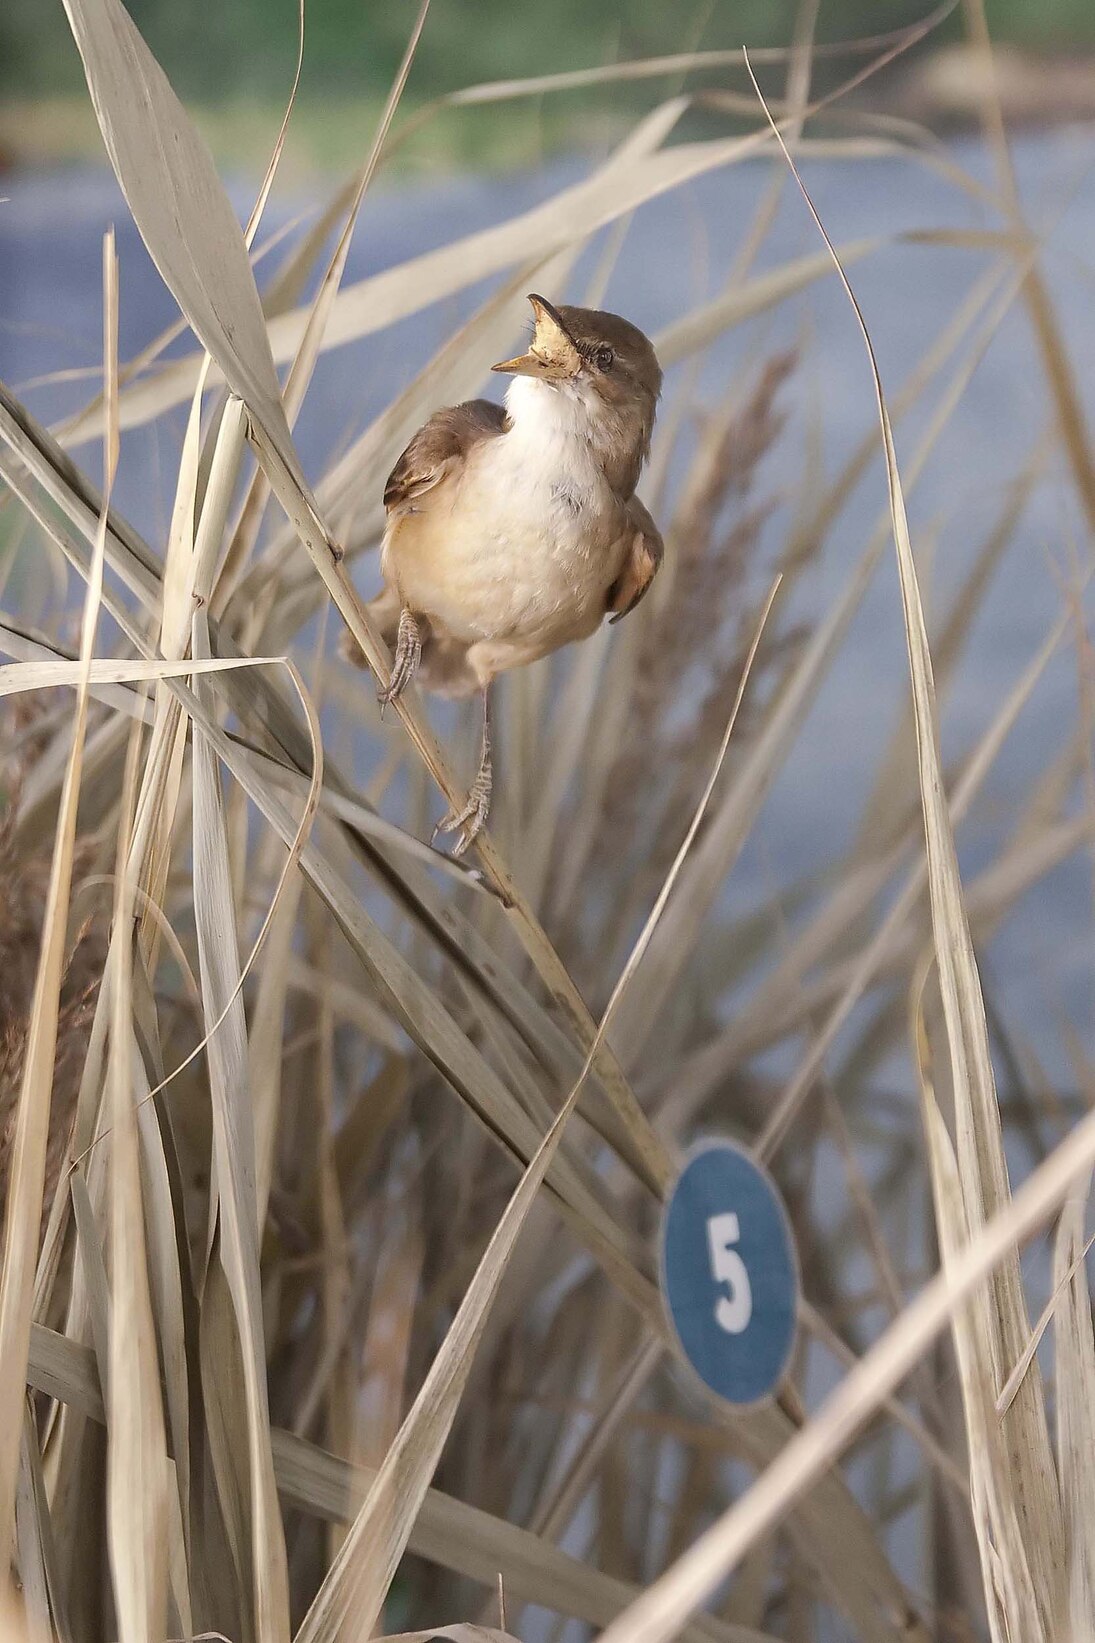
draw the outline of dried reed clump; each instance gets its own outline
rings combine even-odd
[[[45,703],[20,701],[9,716],[19,733],[19,756],[5,759],[11,775],[0,825],[0,1039],[0,1207],[6,1202],[10,1158],[51,864],[52,838],[47,836],[31,855],[16,851],[16,831],[20,793],[31,769],[46,747],[47,732],[39,730]],[[51,1202],[68,1148],[94,1007],[106,954],[105,919],[92,913],[75,929],[67,957],[60,1003],[46,1170],[45,1214]],[[94,854],[91,840],[78,843],[74,863],[76,877],[87,868]]]
[[[756,608],[748,592],[761,548],[762,531],[779,503],[779,496],[755,497],[762,462],[778,442],[787,418],[776,402],[796,366],[794,351],[776,353],[764,364],[744,401],[735,398],[699,420],[697,447],[665,534],[667,565],[672,581],[668,598],[653,594],[638,653],[626,738],[608,774],[605,822],[598,839],[596,862],[601,871],[620,864],[619,839],[633,840],[648,880],[659,881],[679,841],[681,806],[700,782],[725,721],[726,703],[733,698],[756,623]],[[775,632],[757,658],[754,677],[787,647],[788,637]],[[652,804],[650,771],[658,772],[658,800]],[[748,722],[741,722],[739,736],[748,736]]]
[[[594,178],[489,231],[343,287],[344,253],[363,190],[353,184],[292,250],[287,282],[316,296],[275,327],[276,363],[244,237],[203,145],[114,0],[67,0],[118,176],[153,259],[231,393],[195,405],[167,530],[147,543],[24,406],[0,384],[0,475],[33,518],[28,551],[61,556],[101,595],[118,643],[92,660],[111,707],[85,743],[80,798],[106,856],[111,829],[140,840],[129,863],[156,938],[113,947],[110,993],[95,993],[106,930],[46,931],[71,946],[61,1017],[47,1204],[84,1066],[73,1215],[36,1274],[30,1224],[6,1229],[25,1256],[0,1272],[0,1519],[10,1525],[19,1486],[18,1573],[35,1638],[223,1637],[320,1643],[499,1611],[517,1637],[606,1629],[606,1643],[800,1643],[807,1637],[923,1643],[971,1615],[971,1633],[1054,1643],[1045,1569],[1090,1569],[1095,1375],[1079,1193],[1057,1244],[1059,1441],[1055,1458],[1028,1366],[999,1444],[994,1402],[1030,1331],[1016,1258],[991,1291],[981,1222],[1009,1214],[1011,1245],[1035,1227],[1029,1200],[1009,1204],[1003,1151],[1044,1123],[1032,1103],[996,1101],[968,920],[999,920],[1039,876],[1091,844],[1092,818],[1072,815],[1060,761],[1088,743],[1083,715],[1016,806],[1017,830],[967,892],[958,875],[952,825],[978,795],[945,801],[931,670],[888,416],[882,419],[921,746],[922,855],[909,872],[871,823],[802,884],[755,882],[756,910],[732,917],[723,889],[888,545],[874,532],[806,645],[786,625],[767,631],[740,725],[731,717],[768,558],[790,578],[824,538],[794,520],[834,518],[871,467],[871,440],[831,483],[784,461],[790,529],[768,487],[794,355],[775,355],[730,403],[702,420],[668,527],[669,559],[648,600],[613,641],[516,681],[502,718],[511,814],[477,845],[476,879],[425,853],[429,806],[460,791],[447,751],[410,700],[372,734],[384,752],[362,777],[362,698],[322,672],[322,730],[314,712],[311,619],[329,600],[374,659],[380,649],[332,540],[348,494],[373,512],[394,452],[429,410],[471,394],[523,315],[524,266],[380,410],[350,454],[304,485],[291,430],[319,355],[457,297],[472,276],[576,251],[604,226],[606,199],[636,203],[743,153],[740,138],[665,141],[681,110],[675,98]],[[655,1288],[658,1203],[699,1113],[734,1121],[790,1187],[804,1276],[801,1350],[779,1398],[742,1414],[685,1389]],[[10,1133],[48,871],[30,827],[71,751],[64,696],[74,679],[52,630],[10,623],[11,688],[55,687],[52,714],[23,729],[34,768],[0,835],[0,1088]],[[130,478],[142,434],[209,380],[200,354],[123,372],[112,404],[117,282],[110,237],[104,254],[106,404],[82,416]],[[680,362],[832,271],[810,255],[739,280],[658,340]],[[957,1155],[920,1062],[906,1068],[907,997],[924,948],[912,915],[930,888]],[[909,407],[994,317],[998,288],[1019,289],[1010,241],[917,367]],[[983,779],[1052,652],[1052,636],[960,758]],[[1089,1118],[1058,1156],[1038,1202],[1049,1215],[1095,1155]],[[961,1347],[957,1396],[944,1403],[923,1354],[950,1322]],[[1028,1564],[1035,1603],[1002,1615],[991,1582]],[[705,819],[663,878],[700,786],[715,768]],[[52,1402],[20,1460],[26,1384]],[[604,1049],[585,999],[600,1001],[620,986]],[[665,883],[639,962],[622,958]],[[949,1282],[922,1289],[936,1234]],[[337,218],[347,227],[317,284],[311,277]],[[905,1577],[911,1534],[924,1548],[914,1595]],[[86,1053],[92,999],[109,1053]],[[37,1198],[39,1153],[13,1179]],[[924,450],[951,433],[949,393]],[[1054,401],[1069,377],[1065,356],[1045,374]],[[483,1643],[483,1633],[454,1626],[448,1643]],[[977,610],[959,603],[954,649]],[[832,1098],[804,1102],[824,1070]],[[772,225],[762,202],[753,249]],[[588,1050],[593,1078],[571,1084]]]

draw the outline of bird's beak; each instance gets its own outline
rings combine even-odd
[[[530,293],[529,300],[534,310],[535,328],[529,351],[525,354],[491,366],[492,371],[507,374],[528,376],[550,382],[576,377],[582,366],[582,357],[556,309],[541,296]]]

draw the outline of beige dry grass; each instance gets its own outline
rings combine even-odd
[[[652,470],[672,551],[652,597],[618,634],[511,682],[503,717],[505,800],[472,868],[438,860],[421,842],[428,806],[460,791],[454,763],[416,700],[381,729],[361,685],[297,639],[314,610],[346,623],[380,673],[388,664],[348,570],[377,541],[379,486],[400,445],[430,406],[475,391],[486,354],[506,351],[531,277],[560,284],[595,231],[688,179],[770,149],[778,164],[723,291],[657,339],[667,364],[696,359],[715,338],[884,249],[883,235],[751,273],[787,174],[760,112],[750,135],[671,141],[689,96],[661,103],[593,175],[528,214],[345,288],[345,256],[360,203],[390,140],[424,5],[370,155],[259,297],[253,251],[286,129],[242,232],[202,144],[118,0],[66,0],[102,133],[137,224],[201,349],[153,371],[169,332],[136,361],[118,362],[116,262],[105,246],[103,399],[53,433],[0,386],[0,465],[16,554],[55,555],[86,587],[79,647],[3,611],[0,694],[37,707],[11,726],[0,855],[0,1112],[6,1196],[0,1303],[0,1531],[13,1548],[26,1635],[83,1643],[202,1635],[328,1643],[413,1624],[458,1643],[599,1627],[616,1643],[975,1637],[1082,1642],[1094,1631],[1090,1458],[1095,1396],[1083,1213],[1095,1150],[1093,1121],[998,1096],[974,945],[1039,877],[1092,842],[1091,807],[1069,803],[1086,767],[1087,709],[1016,807],[1013,832],[975,882],[962,886],[953,842],[1047,664],[1071,636],[1085,657],[1077,589],[951,777],[941,768],[937,705],[1033,490],[1058,454],[1085,509],[1092,498],[1081,402],[997,132],[1000,198],[902,133],[885,141],[998,211],[1003,228],[918,236],[991,258],[906,385],[887,393],[870,352],[890,501],[830,607],[808,626],[784,614],[850,495],[873,478],[877,431],[831,480],[808,464],[775,554],[776,471],[799,360],[777,353],[696,424],[685,383],[667,407]],[[744,1416],[699,1399],[676,1369],[655,1281],[654,1232],[675,1158],[696,1129],[730,1123],[775,1162],[805,1253],[804,1343],[779,1398]],[[816,882],[778,886],[750,920],[731,919],[721,894],[890,542],[895,542],[909,649],[911,709],[880,767],[854,850]],[[904,506],[1006,314],[1030,306],[1054,425],[1008,496],[931,644]],[[291,432],[318,357],[493,273],[506,276],[477,312],[309,489]],[[190,401],[166,539],[148,544],[110,504],[126,431]],[[870,1073],[906,1037],[910,998],[923,1133],[895,1132]],[[776,136],[809,150],[812,7],[803,7]],[[1034,1332],[1018,1243],[1060,1210],[1051,1305]],[[826,1234],[813,1224],[811,1180],[826,1147],[839,1158],[849,1213]],[[921,1290],[906,1220],[931,1195],[942,1270]],[[893,1559],[892,1522],[914,1510],[924,1578],[913,1590]],[[1009,1128],[1033,1138],[1043,1162],[1012,1195],[1004,1161]],[[386,750],[368,787],[342,753],[364,719]],[[880,145],[867,118],[824,147],[851,164]],[[900,472],[891,422],[923,406],[921,444]],[[572,81],[472,88],[450,102],[548,94]],[[789,1079],[761,1075],[754,1058],[780,1044],[802,1052]],[[105,439],[105,494],[68,452]],[[310,305],[298,296],[333,227],[340,230]],[[919,31],[872,44],[857,83]],[[844,1377],[824,1403],[803,1397],[819,1366]],[[1055,1375],[1029,1346],[1054,1317]],[[681,74],[694,57],[615,71]],[[700,653],[683,718],[676,683]],[[888,1327],[868,1329],[860,1314],[880,1298]],[[825,1073],[850,1023],[837,1086]],[[105,655],[100,609],[122,636]]]

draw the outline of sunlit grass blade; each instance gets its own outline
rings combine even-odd
[[[1069,1622],[1077,1638],[1095,1629],[1095,1558],[1088,1529],[1095,1512],[1095,1479],[1086,1461],[1095,1440],[1095,1347],[1092,1330],[1092,1306],[1085,1269],[1084,1223],[1090,1185],[1087,1175],[1065,1203],[1057,1235],[1054,1269],[1055,1286],[1059,1291],[1056,1318],[1057,1462],[1070,1568],[1068,1595]]]
[[[114,1591],[122,1643],[153,1643],[165,1630],[167,1597],[167,1454],[155,1327],[149,1286],[133,1072],[138,1053],[132,1034],[133,995],[132,962],[133,915],[128,850],[140,748],[140,727],[135,725],[126,770],[116,862],[110,990],[111,1027],[107,1068],[108,1109],[112,1128],[109,1190],[111,1270],[108,1485],[109,1539]]]
[[[94,106],[111,162],[150,253],[186,317],[227,380],[260,422],[289,475],[307,492],[288,429],[259,298],[241,230],[203,142],[120,0],[67,0],[66,9],[82,57]]]

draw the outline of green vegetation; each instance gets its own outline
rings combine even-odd
[[[476,81],[525,76],[689,49],[786,43],[797,11],[792,0],[738,0],[713,6],[696,0],[677,6],[654,0],[538,0],[534,7],[497,0],[436,0],[417,58],[412,83],[416,97],[425,99]],[[201,101],[280,97],[296,56],[297,8],[292,0],[133,0],[130,13],[183,96]],[[397,69],[415,8],[405,0],[310,0],[305,14],[308,44],[304,96],[338,92],[351,96],[384,93]],[[0,82],[10,91],[41,94],[82,88],[79,66],[59,0],[7,0],[0,21]],[[995,38],[1051,49],[1095,40],[1095,9],[1084,0],[989,0],[989,21]],[[917,20],[929,8],[920,0],[830,0],[819,9],[818,39],[833,40],[882,32]]]
[[[739,0],[717,5],[695,0],[679,6],[656,0],[538,0],[534,8],[501,0],[436,0],[418,54],[403,111],[468,84],[602,65],[611,61],[691,50],[782,44],[790,38],[796,10],[793,0]],[[195,106],[220,155],[258,160],[277,122],[296,59],[297,9],[291,0],[134,0],[130,11],[181,95]],[[306,13],[307,51],[294,141],[308,158],[323,165],[348,161],[367,139],[400,58],[415,9],[407,1],[311,0]],[[7,0],[0,12],[0,87],[11,106],[10,125],[41,155],[91,149],[93,136],[83,115],[82,76],[60,0]],[[644,102],[643,92],[620,86],[607,95],[583,91],[550,99],[544,109],[503,105],[449,122],[443,143],[431,131],[406,153],[441,164],[480,163],[507,166],[617,130]],[[1050,51],[1095,44],[1095,8],[1086,0],[988,0],[989,21],[996,39]],[[929,7],[914,0],[841,0],[821,6],[816,36],[823,42],[874,34],[917,21]],[[936,35],[937,42],[961,36],[957,16]],[[42,98],[53,103],[44,116],[33,111]],[[821,61],[815,78],[824,85],[828,66]],[[67,104],[78,97],[79,114]]]

